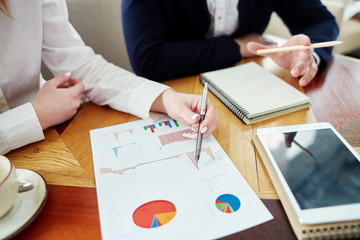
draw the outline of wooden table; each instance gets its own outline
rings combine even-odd
[[[251,140],[253,133],[257,128],[262,127],[297,124],[319,121],[327,121],[333,124],[356,149],[360,153],[360,78],[360,61],[338,55],[334,55],[327,70],[317,76],[311,84],[303,89],[297,85],[297,79],[291,77],[288,72],[278,67],[269,58],[260,58],[252,59],[287,82],[304,92],[311,98],[312,107],[293,113],[251,125],[245,125],[213,95],[209,92],[209,97],[217,112],[220,122],[219,126],[214,133],[215,137],[246,180],[268,208],[274,216],[274,220],[224,238],[227,239],[296,239],[264,166]],[[84,103],[74,118],[63,124],[45,131],[45,140],[32,144],[11,152],[5,156],[13,161],[16,167],[30,169],[39,173],[46,179],[48,186],[48,198],[45,207],[35,220],[14,239],[100,239],[101,237],[93,168],[89,134],[89,130],[127,122],[139,119],[131,115],[113,110],[108,107],[101,107],[91,103]],[[201,94],[203,87],[199,80],[199,76],[192,76],[164,82],[178,91],[190,93]],[[239,62],[244,63],[250,60]]]

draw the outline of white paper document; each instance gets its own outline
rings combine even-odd
[[[102,237],[104,240],[111,239],[212,239],[221,237],[244,230],[272,219],[272,215],[253,191],[213,136],[208,137],[203,139],[201,155],[197,165],[194,157],[196,140],[183,137],[183,133],[191,132],[190,128],[168,118],[164,118],[160,121],[149,125],[148,121],[140,120],[90,131],[93,158]]]

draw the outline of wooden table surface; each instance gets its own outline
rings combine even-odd
[[[360,154],[360,61],[338,55],[334,55],[327,70],[317,76],[310,85],[303,89],[297,85],[297,79],[291,77],[288,72],[278,67],[269,58],[260,58],[252,59],[287,82],[308,95],[311,100],[311,108],[292,113],[259,123],[251,125],[245,125],[213,95],[209,91],[209,97],[215,108],[220,121],[219,127],[213,134],[222,147],[252,188],[268,208],[274,216],[274,220],[250,229],[226,237],[226,239],[253,239],[257,238],[266,239],[295,239],[295,238],[280,202],[263,164],[251,140],[254,131],[260,127],[287,125],[323,121],[331,122]],[[15,167],[29,169],[37,172],[44,177],[48,185],[48,199],[43,210],[38,216],[28,227],[14,238],[19,239],[100,239],[101,237],[89,133],[89,130],[127,122],[137,120],[135,116],[113,110],[108,107],[101,107],[89,102],[82,105],[77,115],[68,122],[45,131],[45,140],[24,147],[10,152],[6,156],[14,162]],[[190,93],[201,94],[203,87],[199,80],[199,76],[192,76],[164,82],[178,91]],[[239,62],[244,63],[251,60]]]

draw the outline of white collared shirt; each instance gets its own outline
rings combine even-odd
[[[208,32],[207,37],[216,37],[225,35],[228,36],[235,32],[238,26],[238,8],[237,8],[239,0],[207,0],[208,9],[210,14],[211,21],[210,23],[210,27]]]
[[[67,9],[65,0],[17,0],[8,2],[12,19],[0,11],[0,87],[1,91],[0,102],[3,113],[0,112],[0,154],[5,154],[9,151],[44,138],[42,129],[31,102],[40,87],[41,75],[41,59],[45,62],[49,69],[56,75],[71,72],[73,78],[81,80],[85,86],[85,97],[100,105],[108,105],[114,109],[130,113],[143,118],[151,118],[149,111],[154,100],[168,87],[164,85],[141,78],[108,62],[101,55],[96,55],[90,47],[85,46],[81,38],[69,22]]]

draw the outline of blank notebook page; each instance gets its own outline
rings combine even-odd
[[[247,117],[251,118],[259,115],[263,115],[283,109],[290,108],[299,105],[305,104],[309,102],[309,98],[304,94],[281,79],[264,69],[254,62],[249,62],[249,63],[224,69],[203,73],[202,76],[208,81],[219,88],[224,93],[237,103],[249,113]]]

